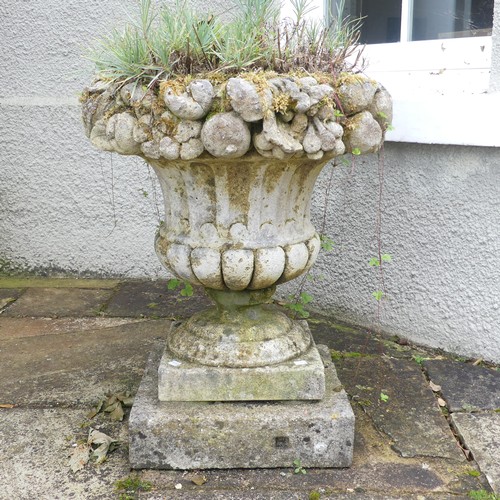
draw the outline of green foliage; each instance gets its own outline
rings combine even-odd
[[[309,493],[309,500],[320,500],[321,498],[321,494],[317,491],[314,490]]]
[[[468,496],[473,499],[476,500],[500,500],[500,496],[495,494],[496,493],[488,492],[487,491],[483,489],[481,490],[473,490],[468,492]]]
[[[331,350],[331,356],[333,361],[339,360],[345,358],[358,358],[363,356],[363,354],[359,352],[348,352],[333,350]]]
[[[369,265],[373,267],[380,267],[381,263],[381,261],[384,262],[392,262],[392,256],[389,254],[382,254],[381,256],[381,260],[377,257],[372,257],[369,261]]]
[[[384,295],[383,291],[379,290],[372,292],[372,296],[378,301],[381,301],[384,296]]]
[[[481,476],[481,472],[475,469],[469,469],[464,473],[472,477],[479,477]]]
[[[326,235],[321,234],[323,235],[320,235],[321,247],[323,251],[329,252],[333,250],[334,242],[331,238]]]
[[[389,396],[383,392],[381,392],[379,398],[380,396],[380,401],[384,402],[388,402],[389,400]]]
[[[135,498],[135,494],[142,491],[149,491],[152,489],[152,485],[150,482],[141,480],[140,476],[134,475],[130,475],[122,479],[115,482],[115,488],[116,492],[120,494],[119,498],[122,500],[126,500]]]
[[[350,152],[354,155],[357,156],[361,155],[361,151],[360,148],[355,148]]]
[[[171,278],[167,283],[167,289],[170,290],[175,290],[181,287],[180,291],[180,295],[184,297],[189,297],[193,295],[193,288],[191,284],[185,281],[180,280],[176,278]]]
[[[429,359],[419,355],[413,355],[412,358],[417,364],[422,365],[425,360],[427,359]]]
[[[307,72],[325,72],[337,74],[347,69],[346,58],[354,52],[359,34],[360,21],[342,17],[329,25],[304,17],[311,9],[310,0],[292,0],[294,14],[292,19],[280,20],[279,2],[272,0],[234,0],[234,8],[228,7],[234,14],[231,20],[222,22],[216,16],[197,13],[187,0],[177,0],[173,3],[154,3],[150,0],[140,0],[138,12],[121,30],[114,30],[106,37],[95,42],[87,57],[95,63],[99,78],[122,81],[136,79],[153,81],[160,77],[167,79],[195,73],[218,72],[237,73],[243,70],[261,69],[283,73],[298,67]]]
[[[294,470],[294,474],[305,474],[308,472],[302,467],[301,463],[301,459],[297,459],[293,461]]]
[[[284,304],[284,308],[285,307],[295,312],[297,316],[304,319],[309,317],[310,313],[303,307],[313,301],[313,296],[306,292],[302,292],[297,299],[294,295],[289,296],[290,301]]]

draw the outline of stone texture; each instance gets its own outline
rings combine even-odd
[[[500,435],[500,413],[452,413],[452,420],[464,442],[466,446],[472,453],[481,470],[486,476],[494,492],[500,495],[500,455],[499,451]]]
[[[337,362],[337,369],[339,378],[354,401],[360,404],[373,420],[376,427],[391,438],[393,448],[404,457],[442,457],[463,463],[465,458],[438,406],[434,396],[416,362],[387,358],[361,358],[347,359]],[[388,396],[387,402],[380,401],[381,392]]]
[[[377,151],[380,147],[383,136],[382,130],[379,124],[368,111],[361,111],[348,120],[343,138],[347,151],[351,152],[357,149],[361,154],[372,153]]]
[[[344,113],[348,116],[358,113],[371,104],[377,89],[377,84],[374,82],[364,78],[358,78],[356,74],[350,81],[348,80],[342,83],[337,90],[338,96],[341,102]]]
[[[450,411],[473,410],[491,410],[500,409],[500,372],[495,370],[466,363],[449,360],[430,360],[423,362],[429,377],[435,384],[441,385],[441,391]]]
[[[172,319],[185,319],[198,312],[212,305],[212,303],[207,297],[201,288],[194,288],[192,297],[181,297],[179,290],[168,290],[166,281],[142,281],[140,282],[128,282],[121,285],[116,293],[109,302],[105,311],[106,316],[123,317],[166,317]]]
[[[319,400],[323,398],[325,390],[324,365],[315,346],[311,346],[307,352],[289,361],[274,365],[251,368],[229,368],[203,365],[180,360],[166,348],[161,359],[158,370],[158,398],[162,401],[265,401],[288,400]],[[341,390],[340,384],[335,373],[329,390]]]
[[[319,317],[315,314],[308,322],[311,332],[316,343],[325,344],[330,348],[337,351],[351,353],[359,353],[363,355],[380,355],[385,352],[384,345],[374,334],[362,328],[337,322],[333,322],[323,317]]]
[[[82,316],[94,316],[98,314],[112,294],[112,290],[92,290],[73,288],[30,288],[14,303],[2,314],[9,316],[17,317],[30,316],[49,317]]]
[[[61,318],[24,318],[0,317],[0,340],[48,335],[56,335],[71,332],[83,332],[91,330],[100,330],[119,326],[140,321],[140,319],[124,318],[91,317]]]
[[[327,160],[314,161],[304,157],[280,161],[266,158],[254,153],[241,158],[212,158],[207,155],[195,161],[150,161],[160,180],[165,202],[165,220],[158,230],[155,245],[160,261],[182,279],[217,290],[257,288],[285,282],[302,274],[313,265],[320,248],[319,238],[309,220],[309,204],[314,182]],[[207,121],[201,133],[215,120],[224,114],[219,114]],[[279,259],[284,265],[281,275],[276,274],[280,270]],[[270,266],[270,259],[276,262],[277,267]]]
[[[172,329],[168,337],[169,351],[179,359],[216,367],[239,368],[259,367],[273,365],[293,359],[306,352],[311,345],[312,339],[306,321],[294,321],[275,306],[268,303],[274,288],[250,292],[222,292],[210,290],[210,294],[217,303],[217,306],[198,313]]]
[[[69,467],[69,458],[77,439],[85,439],[88,434],[88,428],[82,430],[81,425],[85,420],[86,409],[16,409],[0,410],[0,442],[2,446],[0,462],[0,498],[5,499],[27,500],[35,498],[42,500],[77,498],[110,500],[117,498],[114,488],[115,481],[129,474],[129,468],[126,458],[126,446],[121,446],[109,455],[109,459],[99,466],[90,465],[78,473],[72,473]],[[107,425],[102,430],[123,443],[127,438],[125,430],[121,425]]]
[[[88,408],[108,392],[116,393],[128,390],[135,392],[153,339],[159,337],[164,338],[170,326],[170,321],[141,322],[99,330],[75,331],[61,335],[50,335],[2,340],[0,351],[0,364],[2,371],[0,382],[1,403],[8,403],[23,406],[50,407],[83,405]]]
[[[169,110],[178,117],[185,120],[198,120],[204,117],[209,111],[213,98],[213,88],[211,83],[207,80],[193,80],[187,87],[186,91],[178,96],[171,88],[167,87],[164,93],[165,102]]]
[[[159,402],[157,398],[157,369],[163,346],[158,344],[152,354],[132,409],[129,422],[130,442],[130,461],[132,468],[198,469],[203,468],[251,468],[286,467],[296,459],[300,459],[303,467],[345,467],[351,464],[354,438],[354,417],[344,391],[336,392],[331,390],[331,377],[327,374],[327,392],[325,398],[318,402],[247,403],[195,403]]]
[[[244,155],[248,151],[251,141],[250,129],[243,119],[237,114],[232,111],[227,113],[219,113],[208,119],[204,124],[201,133],[201,137],[204,146],[210,154],[217,158],[221,157],[228,158],[238,158]]]
[[[251,82],[242,78],[229,78],[226,89],[228,95],[231,100],[231,104],[233,108],[245,121],[250,122],[261,120],[264,115],[263,102],[266,102],[267,106],[270,106],[272,99],[268,90],[265,96],[260,96],[255,87]]]

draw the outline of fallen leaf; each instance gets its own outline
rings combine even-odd
[[[131,396],[130,392],[126,392],[117,394],[116,397],[123,405],[127,407],[131,407],[133,403],[134,398]]]
[[[90,411],[87,415],[87,418],[91,419],[95,417],[101,410],[103,406],[104,402],[104,400],[101,400],[97,405],[97,406]]]
[[[0,404],[0,408],[13,408],[17,405],[13,404]]]
[[[110,413],[114,411],[120,403],[119,401],[114,401],[114,402],[105,406],[103,411],[107,413]]]
[[[444,407],[446,406],[446,402],[441,398],[438,398],[438,401],[437,399],[439,406]]]
[[[90,458],[90,445],[83,443],[85,444],[79,444],[73,451],[70,457],[69,465],[72,471],[75,473],[83,469],[88,462]]]
[[[484,361],[482,360],[484,359],[480,358],[478,359],[472,363],[474,365],[472,366],[477,366],[481,364]]]
[[[112,444],[118,441],[105,434],[95,429],[91,429],[89,433],[88,442],[87,440],[88,445],[99,445],[97,448],[92,450],[92,454],[96,457],[96,464],[102,463],[106,458]]]
[[[206,476],[198,475],[192,475],[194,476],[190,476],[189,478],[195,485],[200,486],[207,482],[207,480]]]
[[[429,385],[433,392],[440,392],[441,390],[441,386],[436,384],[431,381],[430,380]]]
[[[114,421],[122,421],[124,416],[124,412],[121,403],[118,402],[115,409],[110,413],[110,419]]]
[[[130,396],[127,396],[129,397],[123,399],[122,402],[122,404],[126,407],[132,407],[134,401],[134,397]]]

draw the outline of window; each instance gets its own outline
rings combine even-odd
[[[329,18],[338,16],[343,4],[343,16],[348,15],[355,18],[363,17],[364,21],[361,30],[360,43],[371,44],[456,38],[491,35],[492,31],[494,0],[347,0],[337,3],[330,1]]]

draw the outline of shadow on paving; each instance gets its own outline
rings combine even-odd
[[[128,282],[120,285],[118,290],[103,310],[104,314],[108,316],[123,317],[165,317],[176,320],[189,318],[194,313],[213,305],[200,287],[194,287],[192,297],[183,297],[178,290],[168,290],[166,281],[157,281],[153,282]]]

